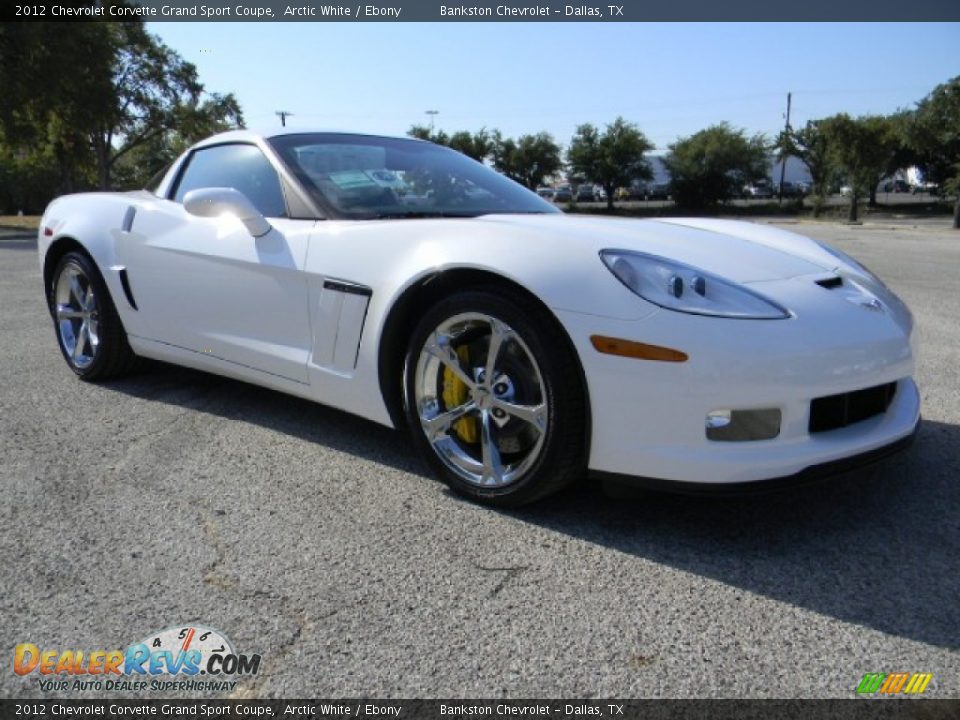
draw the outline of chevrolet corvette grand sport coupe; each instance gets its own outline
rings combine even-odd
[[[870,461],[908,444],[919,422],[919,394],[913,379],[912,315],[894,293],[856,260],[806,237],[748,223],[700,219],[638,220],[571,216],[492,170],[452,150],[414,139],[297,130],[268,135],[238,130],[212,137],[191,148],[140,192],[75,194],[52,201],[40,222],[39,252],[46,295],[61,350],[70,368],[84,380],[101,380],[128,371],[138,355],[240,379],[342,409],[385,425],[408,428],[420,453],[454,490],[489,504],[510,506],[535,501],[589,472],[683,490],[771,487],[770,479],[803,479]]]

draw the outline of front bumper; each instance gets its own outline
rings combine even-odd
[[[850,303],[829,303],[829,293],[824,290],[825,303],[806,303],[791,319],[759,321],[707,318],[661,310],[639,321],[625,321],[557,310],[581,357],[589,391],[592,423],[589,468],[593,473],[702,485],[740,484],[812,473],[810,469],[876,453],[914,435],[920,418],[920,395],[912,377],[915,362],[909,327],[893,313],[867,311]],[[895,394],[886,412],[843,428],[817,433],[808,432],[812,399],[894,382]],[[774,439],[734,442],[707,440],[704,420],[711,411],[730,408],[743,410],[777,408],[781,413],[780,433]],[[689,355],[687,362],[659,362],[599,354],[588,341],[592,333],[674,348]]]
[[[913,444],[922,422],[918,420],[914,430],[908,435],[890,444],[864,453],[810,466],[792,475],[747,482],[707,483],[683,482],[595,471],[591,471],[591,477],[606,483],[639,487],[645,489],[691,495],[730,496],[767,493],[807,485],[874,464],[909,448]]]

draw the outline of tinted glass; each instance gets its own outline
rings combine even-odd
[[[229,187],[242,192],[265,217],[285,217],[287,213],[279,178],[274,168],[259,149],[253,145],[232,144],[200,149],[193,154],[177,186],[174,199],[181,203],[186,192],[200,188]]]
[[[337,216],[356,219],[411,217],[469,217],[498,213],[556,213],[556,208],[519,184],[456,151],[422,141],[347,134],[322,133],[278,136],[269,140],[280,156],[320,205]]]

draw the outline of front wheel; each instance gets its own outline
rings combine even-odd
[[[585,392],[577,358],[554,316],[513,291],[498,288],[465,291],[444,299],[428,311],[412,335],[405,362],[405,409],[414,441],[423,456],[455,491],[488,504],[510,507],[529,503],[556,491],[583,474],[586,419]]]
[[[101,275],[91,259],[81,252],[69,252],[61,259],[54,271],[52,285],[48,291],[48,298],[60,348],[69,367],[83,380],[102,380],[130,370],[135,360],[120,319]]]

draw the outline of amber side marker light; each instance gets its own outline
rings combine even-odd
[[[623,339],[596,335],[592,335],[590,339],[593,346],[600,353],[615,355],[639,359],[669,362],[684,362],[689,358],[686,353],[670,348],[631,341]]]

